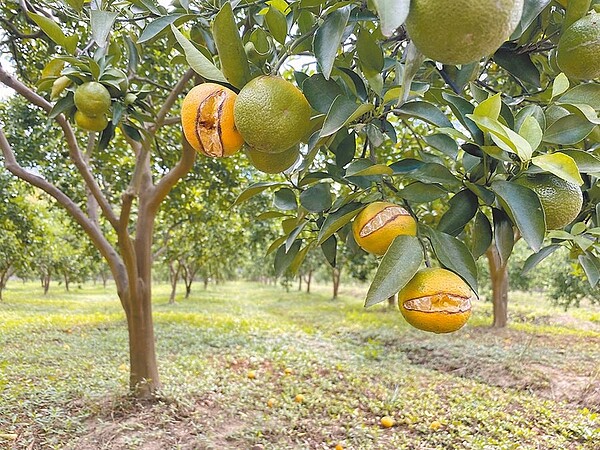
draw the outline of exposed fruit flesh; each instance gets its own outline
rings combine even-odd
[[[450,314],[464,313],[471,309],[471,301],[472,297],[465,297],[444,293],[440,293],[429,296],[423,297],[408,300],[403,303],[404,309],[422,312],[440,312]]]
[[[360,237],[366,237],[380,229],[400,216],[410,216],[407,210],[406,210],[400,206],[394,205],[395,206],[390,206],[383,209],[367,222],[359,232]]]
[[[196,115],[195,128],[196,137],[202,146],[202,151],[208,155],[218,157],[224,156],[225,152],[221,136],[221,119],[226,98],[226,93],[222,90],[218,90],[208,95],[198,106]]]

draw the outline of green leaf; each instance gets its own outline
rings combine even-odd
[[[424,232],[430,240],[435,254],[441,265],[461,276],[473,290],[476,294],[478,290],[477,281],[477,270],[475,262],[472,255],[464,243],[458,239],[452,236],[425,226]]]
[[[274,206],[282,211],[286,211],[293,210],[297,208],[297,203],[296,196],[293,190],[286,188],[282,188],[274,193]]]
[[[144,29],[137,41],[138,44],[143,43],[157,36],[166,29],[178,19],[185,16],[184,14],[173,14],[166,16],[160,17],[153,21],[148,24]],[[194,17],[190,15],[189,18]]]
[[[194,71],[206,79],[223,83],[228,83],[222,72],[195,47],[172,23],[171,25],[171,29],[177,40],[183,49],[188,63]]]
[[[309,250],[313,247],[312,242],[301,249],[296,255],[290,264],[289,268],[289,272],[293,275],[295,275],[304,261],[307,255]]]
[[[577,150],[562,150],[561,152],[571,157],[575,162],[578,168],[581,173],[600,173],[600,160],[592,154],[585,151]]]
[[[458,146],[455,140],[444,134],[433,134],[435,135],[424,136],[423,138],[428,145],[440,151],[451,158],[455,159],[458,154]]]
[[[384,56],[380,45],[378,45],[376,40],[373,35],[363,28],[360,29],[356,43],[356,49],[361,66],[363,71],[380,73],[384,66]]]
[[[498,93],[488,98],[482,102],[474,108],[473,115],[480,117],[486,117],[493,120],[497,120],[500,114],[502,103],[500,94]]]
[[[101,10],[92,10],[90,13],[92,36],[93,39],[99,47],[106,47],[108,38],[111,29],[118,14],[118,12],[105,11]]]
[[[369,307],[384,301],[396,294],[410,281],[419,269],[423,261],[423,250],[418,238],[411,236],[402,235],[396,237],[388,249],[379,266],[372,282],[369,288],[365,302],[365,307]]]
[[[300,234],[304,228],[308,223],[307,220],[303,221],[290,232],[286,240],[285,244],[285,248],[286,252],[291,248],[296,239]]]
[[[321,227],[317,241],[317,245],[321,245],[322,243],[354,218],[366,205],[359,203],[349,203],[333,213],[328,215]]]
[[[573,158],[564,153],[557,152],[550,154],[546,154],[534,157],[532,160],[532,164],[559,177],[565,180],[580,186],[584,183],[581,177],[578,166]]]
[[[221,70],[226,79],[234,86],[241,89],[251,78],[250,68],[244,46],[240,37],[237,25],[233,13],[232,7],[230,2],[225,2],[219,12],[215,17],[212,27],[213,36],[219,57]]]
[[[545,234],[545,221],[543,209],[538,196],[530,189],[514,183],[503,181],[496,181],[492,183],[491,188],[498,196],[502,205],[509,214],[521,233],[521,234],[530,247],[536,252],[540,250]]]
[[[436,184],[426,184],[418,181],[408,185],[401,190],[398,194],[400,197],[410,202],[421,203],[427,203],[447,195],[446,189]]]
[[[538,148],[542,141],[543,135],[543,131],[535,117],[529,115],[523,122],[519,130],[519,135],[526,139],[534,151]]]
[[[451,187],[459,186],[461,184],[448,168],[441,164],[433,163],[426,163],[419,166],[416,170],[412,171],[409,175],[410,178],[426,183],[437,183]]]
[[[85,0],[65,0],[67,4],[80,14],[84,6],[83,5]]]
[[[300,249],[301,241],[297,239],[293,244],[287,253],[286,250],[285,245],[281,245],[277,251],[274,262],[274,267],[276,276],[278,277],[284,274],[285,272],[290,266]]]
[[[514,31],[509,40],[515,40],[521,37],[523,34],[546,7],[550,4],[551,0],[528,0],[524,2],[523,11],[521,17],[520,22]]]
[[[265,212],[260,214],[254,219],[257,221],[269,220],[269,219],[285,217],[286,215],[285,213],[277,211],[267,211]]]
[[[320,133],[320,137],[330,136],[354,120],[374,108],[373,105],[369,103],[358,105],[346,97],[341,95],[338,95],[332,104],[325,119],[322,129]]]
[[[441,218],[438,227],[439,231],[455,236],[461,233],[466,225],[475,215],[478,209],[478,199],[476,195],[469,190],[464,189],[452,197],[449,202],[449,208]]]
[[[469,102],[463,98],[443,91],[442,95],[443,99],[447,102],[455,116],[459,121],[469,132],[475,142],[481,145],[484,143],[484,137],[482,132],[473,121],[468,118],[468,114],[472,114],[474,110],[474,106]]]
[[[258,182],[253,184],[244,190],[236,199],[232,205],[232,207],[240,204],[244,202],[266,190],[275,187],[282,186],[282,183],[270,182]]]
[[[396,29],[402,25],[408,16],[410,4],[410,0],[373,0],[376,9],[380,19],[381,32],[384,36],[388,37],[392,35]]]
[[[520,80],[533,86],[539,88],[541,87],[540,74],[539,70],[536,65],[532,62],[530,54],[521,52],[519,48],[507,48],[503,47],[496,51],[493,57],[494,61],[500,66],[506,70],[512,75]]]
[[[580,142],[591,133],[595,126],[595,124],[591,123],[584,117],[578,114],[571,114],[557,120],[546,129],[543,139],[545,143],[564,145],[572,145]]]
[[[492,243],[492,232],[491,225],[487,216],[480,211],[478,211],[475,217],[471,238],[471,252],[474,258],[477,259],[485,253]]]
[[[278,43],[284,44],[287,36],[287,25],[286,16],[281,12],[277,9],[271,6],[268,10],[265,16],[265,19],[267,26],[273,37]]]
[[[564,93],[569,89],[570,85],[569,79],[564,73],[560,73],[556,78],[552,86],[552,99]]]
[[[540,249],[540,251],[529,256],[525,262],[521,272],[522,275],[525,275],[538,265],[539,263],[555,251],[562,246],[555,244]]]
[[[578,259],[581,265],[584,270],[589,282],[591,287],[594,288],[597,286],[600,279],[600,262],[596,256],[590,253],[583,254],[585,255],[580,255]]]
[[[316,74],[307,78],[302,84],[302,90],[310,105],[318,112],[325,114],[329,111],[334,101],[338,96],[343,95],[342,89],[339,86],[333,79],[326,80],[322,74]]]
[[[583,84],[579,84],[568,91],[558,99],[557,103],[566,104],[588,104],[596,110],[600,110],[600,84],[596,83],[585,83]]]
[[[331,267],[336,267],[337,247],[337,241],[336,236],[332,235],[322,243],[321,248],[324,255],[326,259]]]
[[[451,128],[452,124],[445,114],[436,106],[425,101],[413,101],[405,103],[399,108],[393,111],[398,115],[401,114],[405,114],[412,117],[416,117],[439,127],[446,127]]]
[[[366,159],[359,159],[352,162],[348,167],[346,171],[346,177],[357,176],[387,175],[393,175],[393,170],[389,167],[383,164],[373,164],[370,160]]]
[[[522,161],[530,161],[532,154],[532,148],[528,141],[515,132],[498,121],[487,117],[472,115],[468,115],[477,125],[482,130],[490,133],[493,141],[502,149],[509,152],[516,153]]]
[[[318,183],[303,191],[300,196],[300,204],[306,209],[311,212],[316,212],[314,213],[322,212],[332,207],[332,199],[330,189],[330,185],[327,183]]]
[[[501,265],[505,266],[507,264],[514,247],[515,241],[513,226],[513,224],[506,212],[500,209],[492,208],[494,230],[494,244],[500,257]]]
[[[322,72],[325,78],[329,79],[331,74],[336,56],[340,45],[344,30],[348,22],[350,11],[350,7],[344,7],[334,11],[328,15],[323,23],[316,32],[313,42],[313,50]]]
[[[58,24],[51,19],[28,11],[27,14],[31,20],[33,20],[52,41],[66,49],[69,54],[74,54],[78,43],[78,36],[72,36],[67,38]]]

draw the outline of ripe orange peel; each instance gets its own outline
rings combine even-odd
[[[403,304],[404,309],[428,313],[461,314],[470,311],[472,307],[472,300],[477,299],[474,295],[470,297],[466,297],[444,293],[440,293],[432,295],[408,300],[406,300]]]
[[[359,234],[360,237],[366,237],[382,228],[389,223],[393,222],[397,218],[401,216],[410,216],[410,213],[402,207],[397,205],[394,205],[386,207],[376,214],[360,229]]]

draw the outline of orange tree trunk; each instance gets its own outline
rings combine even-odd
[[[508,320],[508,290],[509,286],[508,269],[507,264],[502,262],[498,251],[493,244],[486,253],[488,260],[492,289],[493,315],[493,327],[498,328],[503,328],[507,326]]]

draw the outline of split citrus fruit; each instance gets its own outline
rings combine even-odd
[[[235,124],[246,143],[254,149],[266,153],[281,153],[298,144],[307,134],[310,129],[311,108],[303,93],[291,83],[280,77],[274,76],[260,76],[247,83],[240,91],[235,101],[234,112]]]
[[[226,157],[235,154],[242,146],[244,142],[242,137],[235,127],[233,111],[236,94],[231,90],[223,86],[212,83],[205,83],[196,86],[188,93],[183,102],[181,112],[181,120],[184,133],[191,146],[197,151],[207,156],[218,157]]]
[[[412,0],[405,25],[411,39],[417,48],[427,57],[445,64],[466,64],[477,61],[483,57],[493,53],[508,39],[519,23],[523,10],[524,0]]]
[[[477,297],[466,282],[453,272],[440,268],[428,268],[418,272],[398,294],[398,302],[401,313],[409,324],[421,330],[437,333],[446,333],[453,332],[461,328],[469,319],[471,312],[471,302]]]
[[[363,209],[356,217],[353,222],[352,227],[354,238],[357,244],[366,251],[378,255],[383,255],[387,250],[395,238],[400,235],[406,235],[415,236],[417,231],[417,224],[415,220],[406,209],[401,206],[387,202],[373,202]]]
[[[580,187],[576,184],[565,180],[553,174],[545,173],[539,174],[527,175],[515,181],[519,184],[529,188],[537,194],[541,202],[545,217],[546,223],[546,228],[550,230],[563,228],[574,220],[580,212],[583,204],[583,196]]]

